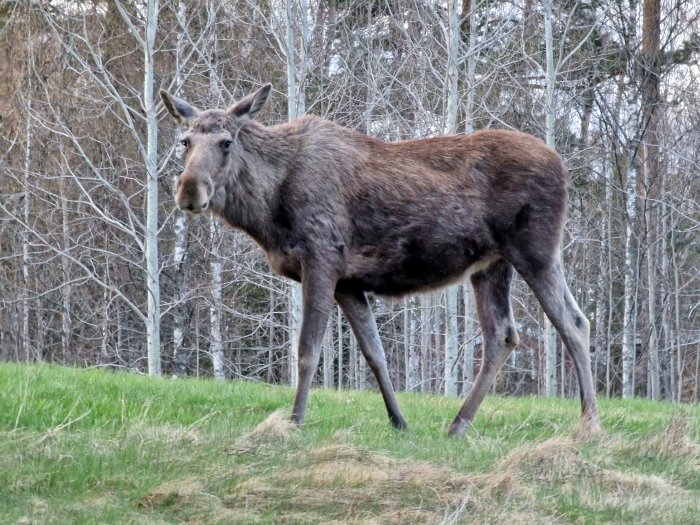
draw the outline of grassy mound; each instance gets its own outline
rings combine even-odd
[[[242,381],[155,380],[131,374],[0,363],[0,523],[378,523],[696,523],[700,512],[700,407],[642,401],[600,400],[604,435],[589,441],[575,438],[578,402],[535,398],[488,398],[468,436],[462,439],[448,439],[445,432],[461,401],[414,394],[398,395],[412,430],[398,433],[390,428],[380,396],[374,392],[312,391],[306,426],[297,429],[287,421],[294,392],[289,389]]]

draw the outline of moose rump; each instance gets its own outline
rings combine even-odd
[[[510,301],[510,283],[515,269],[531,287],[570,352],[578,374],[585,428],[596,431],[599,427],[588,349],[589,326],[565,283],[559,252],[566,209],[568,174],[558,154],[533,136],[504,130],[484,130],[469,135],[386,143],[316,117],[303,117],[290,123],[267,127],[253,120],[271,93],[269,84],[225,110],[200,111],[166,92],[160,92],[167,109],[187,130],[181,139],[185,150],[185,165],[176,197],[179,207],[195,213],[207,209],[252,236],[265,251],[273,270],[302,283],[303,318],[299,344],[299,382],[291,419],[303,422],[311,381],[319,360],[321,341],[334,300],[340,305],[378,382],[393,426],[406,428],[406,421],[395,398],[379,336],[365,293],[399,295],[443,286],[470,274],[483,336],[483,363],[478,378],[450,428],[450,435],[462,434],[470,424],[492,381],[518,340]]]

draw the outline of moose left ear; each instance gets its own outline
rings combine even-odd
[[[172,95],[166,91],[161,89],[160,91],[160,95],[166,108],[176,121],[178,125],[186,127],[191,119],[195,117],[199,114],[198,110],[185,101]]]
[[[272,85],[268,83],[254,93],[247,96],[236,103],[228,111],[229,113],[237,117],[244,117],[253,118],[264,106],[270,94],[272,87]]]

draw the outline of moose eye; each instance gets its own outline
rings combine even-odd
[[[181,147],[188,148],[189,146],[189,140],[188,139],[184,139],[180,140]]]
[[[227,140],[220,142],[220,146],[223,152],[227,153],[229,150],[232,144],[232,141],[228,140]]]

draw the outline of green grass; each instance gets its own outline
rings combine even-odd
[[[391,430],[379,393],[313,390],[304,428],[292,429],[277,410],[289,411],[294,391],[246,381],[156,380],[132,374],[0,363],[0,523],[460,523],[683,523],[700,523],[700,407],[635,400],[600,400],[604,437],[582,442],[570,437],[578,416],[578,402],[539,398],[487,398],[469,434],[464,439],[447,439],[446,429],[461,401],[408,393],[398,395],[411,429],[402,433]]]

